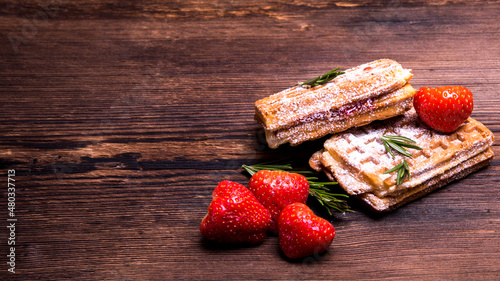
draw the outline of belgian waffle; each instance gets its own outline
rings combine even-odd
[[[310,88],[306,88],[299,86],[293,87],[255,102],[255,119],[263,125],[269,147],[275,148],[284,143],[296,145],[308,140],[313,140],[324,136],[328,134],[340,132],[353,127],[365,125],[375,120],[381,120],[402,114],[412,107],[412,99],[416,92],[408,82],[412,77],[411,70],[405,69],[397,62],[387,59],[381,59],[352,68],[326,84]]]
[[[445,134],[432,130],[419,120],[416,111],[412,109],[403,115],[381,122],[373,123],[367,126],[352,129],[335,135],[326,141],[322,150],[315,153],[308,162],[314,170],[324,170],[331,180],[336,180],[348,194],[357,196],[363,202],[374,210],[380,212],[389,211],[426,194],[452,181],[463,177],[487,165],[493,157],[491,146],[494,140],[493,134],[481,123],[470,117],[453,133]],[[388,154],[380,138],[384,135],[398,135],[407,137],[416,141],[417,145],[423,148],[422,150],[408,149],[414,156],[410,158],[394,152],[394,159]],[[384,174],[382,173],[401,163],[405,158],[411,171],[411,178],[404,181],[400,184],[396,185],[396,173]]]

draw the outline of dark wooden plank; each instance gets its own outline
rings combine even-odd
[[[490,166],[383,217],[371,216],[354,201],[350,202],[357,213],[329,216],[311,201],[314,210],[334,223],[338,234],[330,250],[319,258],[290,263],[280,254],[277,237],[269,237],[258,247],[227,247],[206,243],[197,230],[209,204],[211,191],[220,180],[229,179],[245,184],[248,179],[240,169],[241,164],[292,157],[296,165],[305,167],[308,157],[322,145],[321,140],[294,147],[267,148],[260,128],[253,120],[253,102],[336,66],[349,67],[383,57],[393,58],[414,71],[413,86],[464,85],[473,90],[475,106],[473,114],[500,138],[499,61],[500,1],[465,1],[293,1],[222,2],[198,1],[85,1],[81,2],[55,1],[43,8],[38,1],[6,1],[0,8],[0,108],[0,164],[5,181],[7,169],[16,169],[17,274],[11,276],[26,280],[87,279],[91,280],[258,279],[348,279],[496,280],[500,277],[499,218],[499,162],[495,157]],[[0,253],[7,253],[7,242],[1,242]],[[500,156],[500,147],[495,143],[492,150]]]

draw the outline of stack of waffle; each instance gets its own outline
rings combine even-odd
[[[318,171],[322,170],[334,181],[338,181],[348,194],[356,196],[372,209],[378,212],[390,211],[404,204],[422,196],[452,181],[463,177],[479,169],[488,165],[493,156],[491,148],[493,141],[493,134],[484,125],[470,117],[454,132],[450,134],[443,134],[431,129],[421,122],[413,109],[403,115],[391,119],[384,123],[380,122],[347,131],[333,136],[325,142],[324,148],[313,155],[309,162],[312,168]],[[413,154],[411,158],[395,153],[393,158],[388,154],[381,139],[382,135],[400,135],[415,140],[422,150],[408,150]],[[407,161],[412,176],[397,186],[395,173],[387,174],[383,173],[402,162],[404,157]]]
[[[341,75],[326,84],[310,88],[299,86],[293,87],[255,102],[255,119],[263,125],[269,147],[274,148],[286,143],[297,145],[305,141],[320,138],[329,134],[340,132],[350,128],[367,124],[375,120],[386,119],[403,113],[412,107],[412,98],[415,94],[415,90],[408,83],[412,76],[411,70],[403,69],[400,64],[392,60],[382,59],[347,70]]]
[[[273,149],[284,143],[295,145],[331,134],[335,134],[325,142],[324,148],[313,155],[309,162],[312,168],[318,171],[324,171],[332,181],[337,181],[347,193],[357,197],[374,211],[381,212],[389,211],[426,194],[452,181],[463,177],[487,165],[493,157],[491,146],[494,140],[491,132],[481,123],[469,117],[456,131],[450,134],[442,134],[433,130],[420,121],[413,107],[413,97],[416,92],[408,82],[412,77],[411,70],[402,68],[400,64],[392,60],[382,59],[353,68],[324,85],[308,88],[297,86],[260,100],[255,103],[255,119],[264,126],[268,145]],[[385,135],[402,136],[412,139],[423,149],[412,151],[413,157],[409,158],[396,153],[394,158],[388,153],[381,139]],[[403,161],[406,160],[412,176],[398,185],[395,173],[384,173]],[[375,120],[388,120],[371,123]]]

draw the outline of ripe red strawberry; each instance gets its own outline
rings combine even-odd
[[[315,215],[305,204],[299,203],[293,203],[284,208],[279,218],[279,240],[280,246],[286,256],[293,259],[318,254],[326,250],[330,245],[335,236],[335,229],[328,221]]]
[[[421,87],[414,97],[414,107],[420,119],[433,129],[446,133],[455,131],[470,115],[473,109],[473,95],[467,88],[459,86],[445,86],[435,88]]]
[[[257,243],[262,242],[271,223],[271,217],[269,212],[255,197],[247,188],[240,184],[226,180],[219,183],[213,192],[213,199],[208,209],[208,213],[201,222],[200,229],[202,235],[209,239],[222,243]]]
[[[261,170],[252,176],[249,182],[248,187],[260,202],[268,209],[271,214],[272,222],[270,230],[274,233],[278,233],[277,221],[281,212],[284,207],[292,203],[297,202],[306,203],[309,192],[309,184],[306,178],[299,174],[280,171]]]

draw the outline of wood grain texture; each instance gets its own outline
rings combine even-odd
[[[312,209],[335,224],[337,236],[326,254],[291,263],[280,253],[277,238],[270,236],[258,247],[227,247],[206,242],[199,233],[199,224],[206,212],[214,186],[224,178],[246,184],[248,179],[240,169],[240,165],[291,157],[297,166],[305,167],[309,156],[321,146],[323,140],[272,150],[266,147],[263,132],[253,119],[253,102],[337,66],[347,68],[380,58],[392,58],[414,71],[413,86],[465,85],[474,93],[474,117],[485,124],[500,139],[499,51],[500,47],[500,1],[147,1],[44,1],[4,1],[0,7],[0,132],[0,166],[5,184],[8,169],[16,169],[16,273],[7,277],[22,280],[240,280],[244,279],[283,280],[498,280],[500,276],[500,207],[500,168],[498,140],[493,147],[496,156],[490,166],[383,217],[372,216],[354,201],[350,202],[357,213],[328,215],[311,201]],[[7,272],[7,212],[3,210],[0,236],[1,272]],[[2,206],[7,206],[6,189],[2,189]]]

